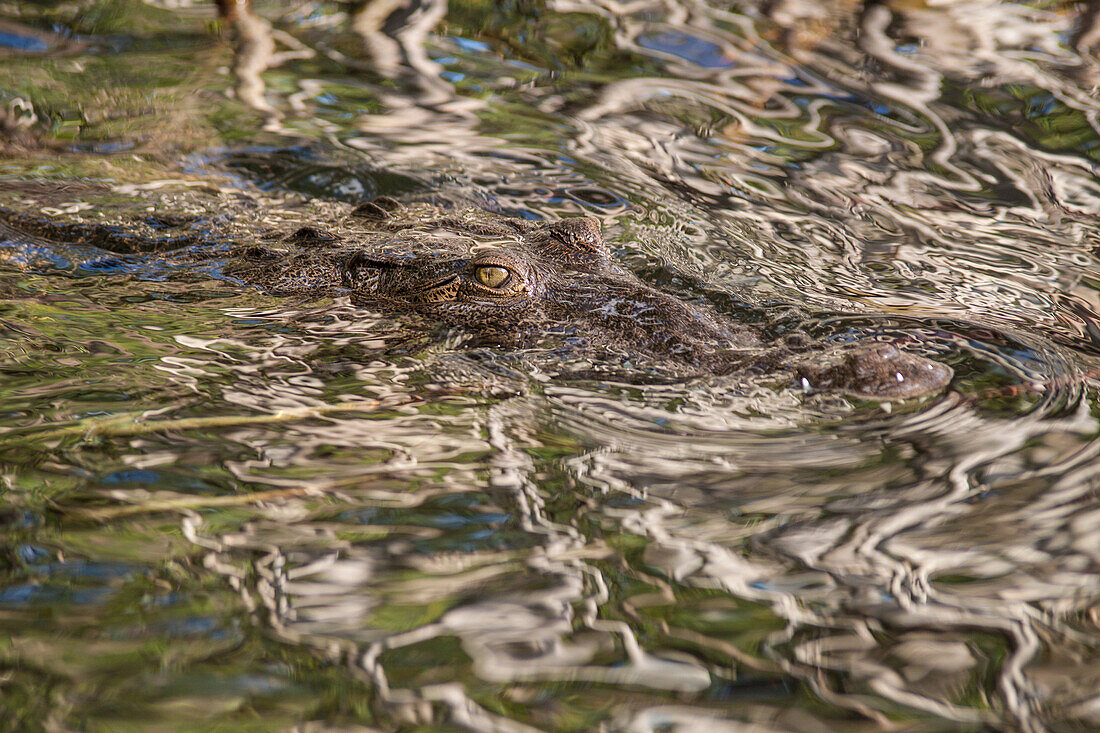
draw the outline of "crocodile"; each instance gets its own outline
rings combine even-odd
[[[845,344],[825,344],[798,333],[768,344],[761,330],[722,313],[706,302],[690,301],[659,290],[615,262],[596,218],[578,217],[535,222],[474,209],[459,210],[380,197],[359,206],[333,225],[300,227],[290,234],[270,232],[265,240],[211,247],[202,236],[187,233],[153,236],[95,223],[61,223],[0,208],[0,223],[39,239],[88,245],[118,253],[174,251],[178,260],[221,258],[225,277],[281,295],[347,294],[353,304],[381,312],[410,313],[469,332],[480,343],[515,349],[545,338],[593,349],[670,361],[698,374],[760,373],[783,370],[795,373],[800,388],[843,393],[865,399],[888,401],[925,397],[943,390],[954,376],[951,368],[887,342],[868,340]],[[161,216],[152,226],[156,231],[185,228],[183,221]]]

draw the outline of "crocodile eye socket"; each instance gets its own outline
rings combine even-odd
[[[483,266],[477,268],[474,273],[475,279],[481,284],[491,288],[498,288],[504,284],[509,278],[511,274],[507,269],[497,266]]]

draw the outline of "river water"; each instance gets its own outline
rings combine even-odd
[[[0,2],[0,206],[53,218],[99,220],[150,236],[184,224],[257,239],[381,194],[479,203],[529,218],[598,216],[619,262],[679,297],[704,300],[775,335],[796,327],[825,340],[899,340],[955,368],[952,387],[933,398],[892,404],[807,392],[780,379],[640,374],[627,356],[474,346],[463,333],[361,310],[343,298],[279,299],[161,253],[110,257],[87,245],[0,234],[0,730],[1082,731],[1100,729],[1100,383],[1100,234],[1100,26],[1092,3],[902,0],[638,1],[263,3],[219,21],[213,5],[185,0]]]

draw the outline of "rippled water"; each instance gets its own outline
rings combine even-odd
[[[899,730],[1093,730],[1100,726],[1100,536],[1098,408],[1100,29],[1091,3],[883,2],[547,2],[269,3],[217,23],[214,6],[179,0],[0,3],[0,205],[61,220],[98,219],[148,236],[192,215],[240,239],[289,228],[381,194],[481,203],[531,218],[599,216],[618,260],[654,284],[780,334],[797,327],[822,338],[904,340],[956,369],[951,390],[923,401],[889,404],[811,393],[769,377],[656,378],[607,355],[477,347],[457,332],[361,310],[342,299],[278,299],[160,253],[107,258],[93,247],[0,233],[0,729],[256,729],[740,731]]]

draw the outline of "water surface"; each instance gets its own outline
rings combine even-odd
[[[57,218],[96,217],[154,234],[169,218],[246,239],[289,228],[379,195],[436,197],[538,219],[598,216],[617,260],[668,292],[707,301],[775,336],[796,329],[836,342],[866,337],[906,344],[955,368],[951,389],[928,399],[891,405],[811,392],[784,378],[643,378],[625,355],[484,348],[455,332],[360,309],[343,299],[279,299],[161,254],[109,258],[92,247],[0,235],[0,729],[256,729],[736,731],[1094,730],[1100,722],[1100,518],[1097,423],[1100,153],[1096,14],[1075,4],[964,2],[425,2],[387,14],[380,3],[268,3],[219,23],[212,4],[111,0],[0,6],[0,205]]]

